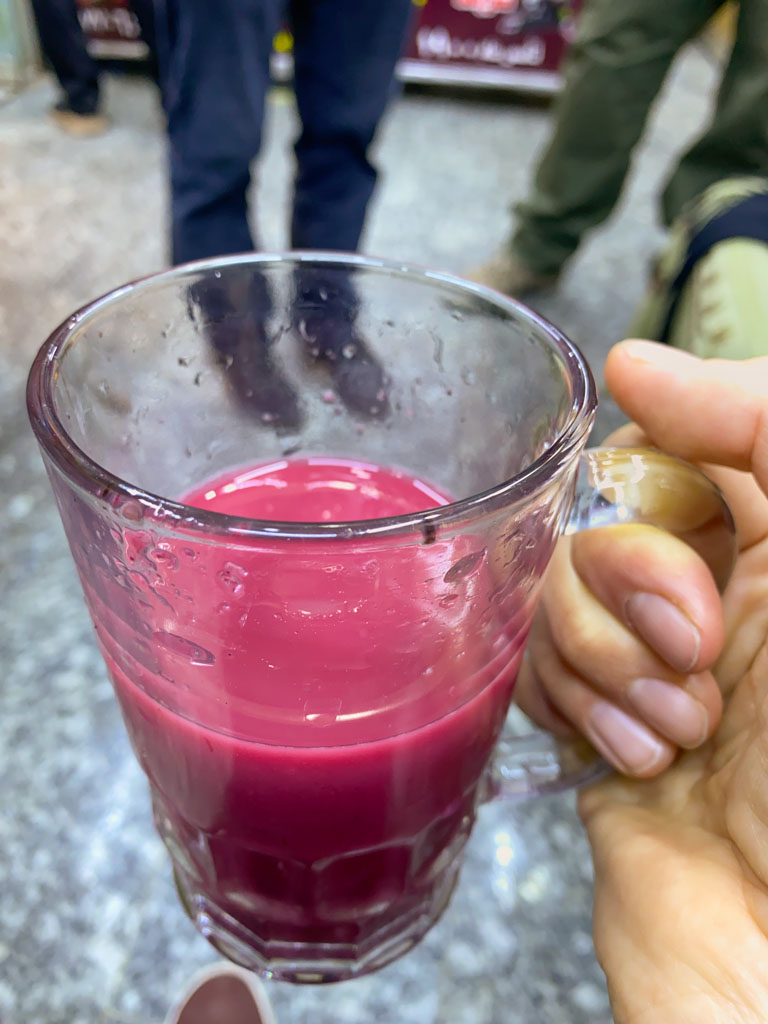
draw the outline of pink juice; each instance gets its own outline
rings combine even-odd
[[[191,912],[208,924],[214,938],[223,930],[267,962],[281,957],[306,962],[362,956],[389,943],[388,959],[421,935],[446,904],[483,787],[488,762],[507,710],[530,616],[529,602],[509,594],[500,600],[493,560],[471,535],[424,536],[329,539],[319,536],[210,537],[210,543],[160,538],[138,529],[125,531],[120,565],[129,586],[145,591],[141,620],[106,594],[95,571],[85,584],[110,672],[135,750],[151,782],[156,824],[172,854],[179,888]],[[259,466],[204,483],[183,496],[186,504],[248,518],[336,523],[415,512],[447,503],[447,496],[408,474],[350,460],[312,458]]]

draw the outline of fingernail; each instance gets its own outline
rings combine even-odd
[[[673,668],[682,673],[690,672],[696,663],[701,647],[700,633],[683,612],[668,600],[656,594],[640,592],[634,594],[626,601],[625,614],[630,626]]]
[[[700,362],[700,359],[691,353],[654,342],[642,340],[630,340],[622,344],[623,351],[632,359],[640,362],[652,364],[672,369],[679,368],[689,368],[692,362]]]
[[[661,760],[665,753],[665,748],[645,727],[616,706],[604,701],[597,701],[591,710],[587,725],[587,733],[589,738],[600,753],[613,764],[629,774],[638,774],[646,772]]]
[[[654,728],[678,745],[688,748],[697,747],[704,741],[708,733],[709,719],[708,712],[702,704],[679,686],[653,678],[638,678],[633,681],[627,692],[628,700],[636,711]]]

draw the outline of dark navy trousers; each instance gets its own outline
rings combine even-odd
[[[287,20],[294,37],[294,87],[302,128],[296,144],[296,175],[290,238],[293,249],[356,250],[377,175],[367,153],[392,90],[394,68],[404,42],[412,0],[161,0],[158,45],[170,148],[173,263],[258,249],[248,225],[246,193],[250,182],[250,166],[260,149],[265,98],[269,83],[269,60],[274,35]]]
[[[53,69],[65,94],[70,109],[79,114],[94,114],[99,105],[99,69],[97,63],[87,51],[85,37],[78,18],[76,0],[31,0],[42,49]],[[155,50],[154,13],[152,0],[132,0],[131,7],[139,20],[142,36],[153,55]]]

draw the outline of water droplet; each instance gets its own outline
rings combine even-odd
[[[463,314],[457,310],[452,310],[451,313],[452,318],[460,322],[463,322],[464,318]]]
[[[334,724],[341,709],[342,703],[341,698],[329,698],[318,695],[306,699],[304,706],[304,718],[306,722],[319,727],[328,726]]]
[[[353,344],[346,344],[342,349],[342,354],[345,359],[349,359],[353,358],[357,351],[357,346]]]
[[[121,532],[116,528],[111,528],[110,533],[113,539],[116,543],[121,544],[123,539]]]
[[[120,510],[120,514],[126,519],[132,522],[142,521],[144,513],[143,506],[137,500],[131,499],[127,499],[123,504]]]
[[[332,390],[328,389],[323,391],[321,395],[322,401],[328,404],[334,403],[336,399],[335,393]]]
[[[273,421],[274,415],[268,412],[264,412],[261,416],[262,422],[269,423]],[[251,395],[252,397],[252,392]]]
[[[444,608],[449,608],[455,605],[459,599],[459,595],[456,593],[451,593],[453,594],[448,594],[441,598],[439,602],[439,605]]]
[[[443,577],[443,581],[447,583],[454,583],[462,581],[466,579],[478,571],[486,553],[486,548],[473,552],[463,557],[453,564]]]
[[[216,279],[220,279],[222,275],[221,276],[221,271],[218,271],[218,270],[214,272],[214,276]]]
[[[217,578],[221,585],[230,592],[235,597],[240,597],[244,592],[243,578],[249,575],[246,570],[232,562],[227,562],[217,574]]]
[[[218,605],[216,609],[217,613],[224,615],[228,613],[232,609],[229,603],[223,602]]]
[[[328,297],[328,293],[326,289],[321,287],[319,290],[319,296],[321,301],[323,302],[327,301]]]
[[[182,548],[182,553],[191,560],[194,560],[196,556],[194,550],[188,547]]]
[[[171,653],[197,665],[212,665],[215,661],[215,657],[212,652],[188,639],[179,635],[162,630],[158,630],[153,633],[153,639],[164,648]]]
[[[177,556],[171,551],[163,547],[158,546],[148,550],[147,556],[160,570],[173,571],[177,569],[179,564]]]
[[[465,367],[461,369],[460,374],[462,380],[466,385],[470,386],[474,384],[476,380],[476,376],[474,372]]]

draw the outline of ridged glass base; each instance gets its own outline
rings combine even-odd
[[[430,898],[411,911],[370,933],[358,942],[331,944],[274,941],[266,942],[185,882],[183,870],[175,867],[174,876],[182,904],[197,928],[220,953],[232,961],[263,976],[302,984],[328,983],[346,980],[376,971],[406,953],[421,940],[446,908],[458,878],[459,864],[458,860],[445,871],[431,891]]]

